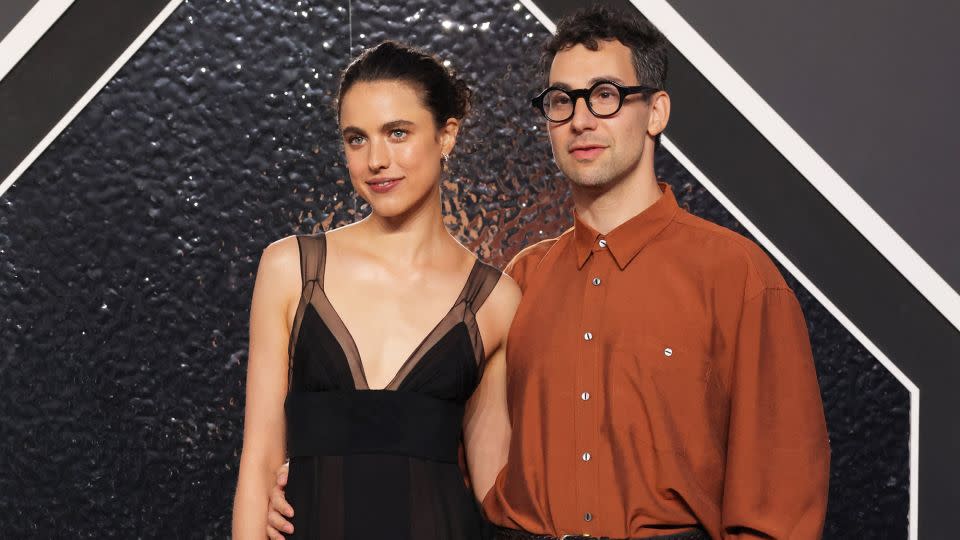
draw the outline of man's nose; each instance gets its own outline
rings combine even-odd
[[[574,103],[574,113],[570,121],[571,128],[577,132],[595,129],[597,125],[597,118],[593,115],[589,109],[586,97],[578,97]],[[582,103],[580,102],[582,98]]]

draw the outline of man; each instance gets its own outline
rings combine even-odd
[[[805,324],[796,299],[767,256],[750,240],[680,210],[669,187],[656,181],[653,151],[670,115],[670,98],[663,90],[667,64],[664,38],[642,18],[594,8],[561,21],[544,54],[548,89],[534,101],[546,118],[555,161],[570,181],[575,210],[575,226],[556,239],[543,241],[522,251],[506,270],[525,291],[507,342],[507,397],[513,433],[506,465],[482,504],[502,539],[579,538],[819,538],[824,524],[829,470],[829,445]],[[286,508],[278,497],[274,509]]]

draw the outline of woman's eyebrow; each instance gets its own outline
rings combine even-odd
[[[359,127],[351,126],[347,126],[341,129],[344,136],[351,135],[359,135],[366,136],[366,132]]]
[[[398,119],[383,124],[380,129],[385,132],[395,129],[406,127],[415,126],[414,122],[408,120]],[[341,129],[343,136],[352,135],[356,135],[367,136],[367,133],[361,128],[354,126],[347,126]]]
[[[385,123],[382,127],[382,131],[388,131],[399,128],[413,126],[414,124],[413,122],[406,120],[400,119]]]

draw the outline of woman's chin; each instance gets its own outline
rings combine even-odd
[[[393,219],[407,215],[413,206],[410,204],[404,204],[400,201],[380,201],[375,204],[370,204],[371,214],[383,219]]]
[[[435,202],[431,196],[435,191],[431,190],[420,193],[407,192],[402,194],[398,193],[392,193],[387,196],[373,196],[367,199],[372,214],[382,219],[394,219],[419,213],[431,205],[439,203],[439,195]]]

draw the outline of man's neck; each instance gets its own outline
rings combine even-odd
[[[599,187],[586,187],[574,185],[572,189],[572,197],[579,219],[592,228],[602,234],[606,234],[625,222],[642,212],[655,203],[662,195],[651,163],[647,166],[642,165],[633,175],[618,181]]]

